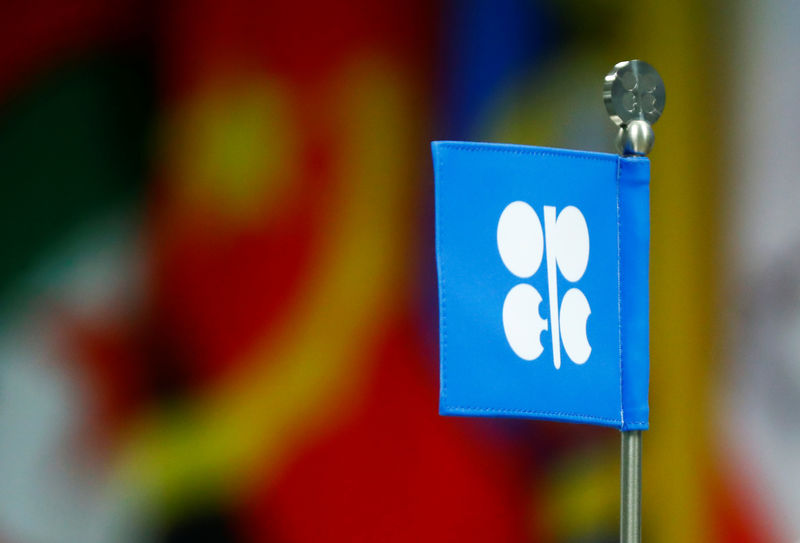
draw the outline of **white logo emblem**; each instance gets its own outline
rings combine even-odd
[[[564,294],[559,312],[557,285],[557,269],[567,281],[574,283],[583,277],[589,260],[589,236],[586,221],[580,210],[573,206],[563,208],[556,219],[556,207],[544,206],[544,231],[535,210],[525,202],[515,201],[508,205],[501,214],[497,229],[497,244],[501,259],[510,272],[521,279],[527,279],[537,273],[545,251],[553,357],[556,370],[561,366],[560,342],[562,342],[567,355],[575,364],[584,364],[592,352],[586,334],[586,323],[591,311],[588,301],[580,289],[571,288]],[[524,360],[535,360],[544,350],[540,337],[541,332],[548,329],[548,320],[540,317],[539,306],[543,296],[529,283],[520,283],[511,289],[505,299],[502,318],[506,337],[513,351]]]

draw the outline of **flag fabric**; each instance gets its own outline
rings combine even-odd
[[[436,183],[436,221],[440,311],[440,412],[448,415],[503,416],[598,424],[630,431],[648,428],[648,263],[649,241],[649,161],[645,158],[514,145],[461,142],[434,142],[433,149]]]

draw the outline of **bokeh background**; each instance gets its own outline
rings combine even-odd
[[[620,59],[643,58],[658,67],[669,95],[652,158],[652,314],[651,427],[644,439],[644,539],[649,542],[792,542],[800,537],[800,149],[800,4],[791,0],[751,2],[466,0],[145,2],[89,0],[5,0],[0,8],[0,237],[0,543],[246,541],[289,543],[352,541],[459,541],[607,543],[618,540],[618,434],[613,430],[522,421],[447,419],[437,415],[437,318],[433,240],[431,139],[472,139],[611,151],[614,132],[601,103],[602,76]]]

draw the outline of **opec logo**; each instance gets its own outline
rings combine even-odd
[[[544,255],[549,299],[549,319],[540,317],[540,304],[544,299],[530,283],[521,282],[512,288],[505,297],[502,314],[503,326],[508,343],[515,354],[524,360],[531,361],[539,357],[544,350],[541,340],[541,333],[549,329],[551,333],[553,358],[556,370],[561,366],[561,342],[569,359],[576,364],[584,364],[592,353],[586,332],[587,320],[591,312],[589,303],[582,291],[574,287],[568,289],[559,302],[557,273],[570,283],[576,283],[584,276],[589,260],[589,234],[584,216],[578,208],[571,206],[563,208],[557,216],[555,206],[543,206],[544,229],[535,210],[524,201],[515,201],[506,206],[499,219],[497,229],[497,245],[502,262],[510,273],[521,279],[530,279],[539,270]]]

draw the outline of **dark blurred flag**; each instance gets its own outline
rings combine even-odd
[[[525,501],[518,498],[511,464],[490,461],[502,448],[435,419],[434,351],[415,322],[417,277],[412,275],[419,245],[417,200],[427,196],[414,181],[422,165],[433,15],[428,4],[357,2],[328,5],[284,2],[246,9],[236,4],[208,3],[169,14],[164,62],[167,99],[174,113],[165,121],[166,147],[160,171],[159,197],[154,207],[156,324],[171,350],[170,363],[177,374],[180,424],[176,429],[173,412],[155,416],[132,438],[128,459],[134,486],[181,517],[193,514],[191,502],[198,493],[236,519],[236,525],[257,540],[298,541],[372,541],[521,539],[525,531]]]

